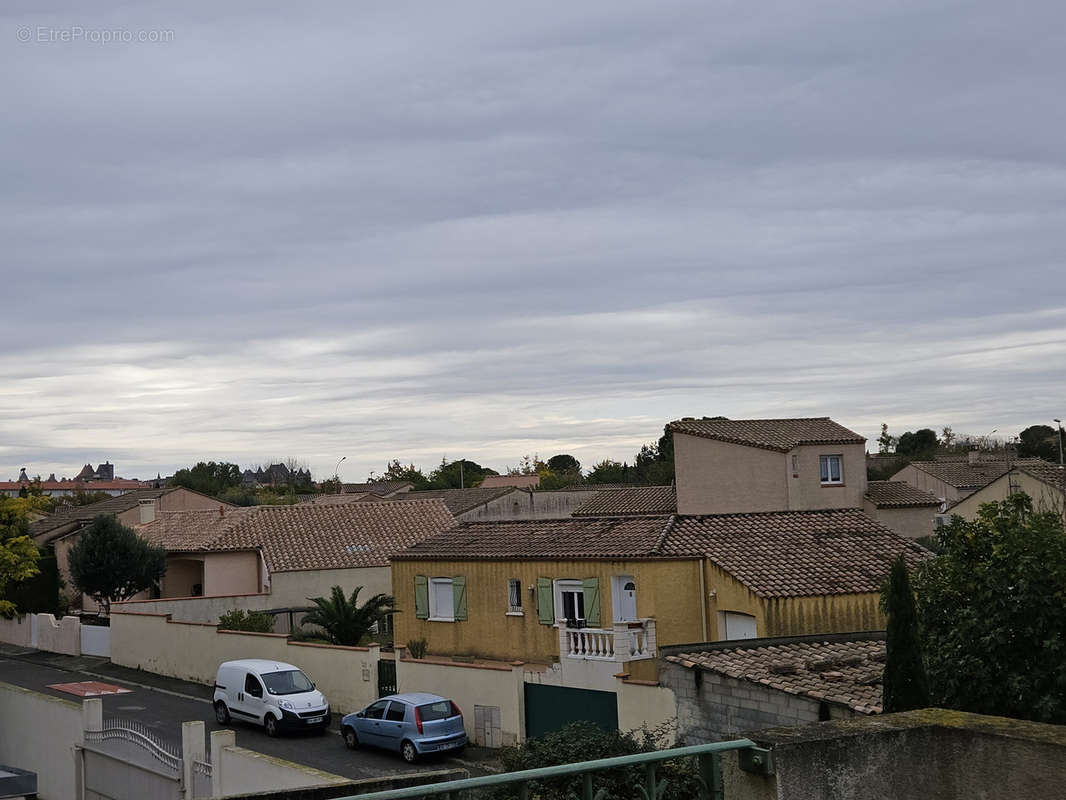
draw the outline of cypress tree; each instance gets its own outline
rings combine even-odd
[[[888,581],[882,593],[881,607],[887,617],[886,651],[887,657],[883,680],[883,710],[887,713],[927,707],[929,703],[929,692],[927,678],[921,654],[915,598],[911,586],[905,561],[901,555],[892,565]]]

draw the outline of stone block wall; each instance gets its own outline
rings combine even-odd
[[[676,696],[679,734],[687,745],[735,738],[745,732],[772,727],[802,725],[819,721],[820,701],[793,695],[778,690],[707,671],[686,668],[678,664],[662,662],[659,679],[663,686],[672,690]],[[833,717],[852,715],[833,707]]]

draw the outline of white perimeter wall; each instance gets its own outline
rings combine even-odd
[[[87,703],[85,714],[80,704],[44,695],[5,683],[0,683],[0,763],[35,772],[38,780],[38,796],[43,800],[74,800],[78,795],[78,774],[75,747],[83,743],[83,729],[88,723],[87,715],[94,712],[99,717],[101,706],[99,701]]]
[[[294,664],[308,674],[327,698],[333,711],[344,713],[359,709],[376,699],[378,647],[343,647],[305,643],[288,642],[285,635],[219,631],[214,624],[170,620],[166,615],[140,614],[123,611],[112,613],[112,663],[206,684],[214,683],[218,665],[227,660],[259,658]]]

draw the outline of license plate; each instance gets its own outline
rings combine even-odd
[[[318,717],[313,717],[306,720],[307,724],[317,724],[323,722],[324,717],[320,716]]]

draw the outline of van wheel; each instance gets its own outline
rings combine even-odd
[[[231,718],[228,709],[223,701],[217,701],[215,704],[216,719],[220,725],[230,724]]]
[[[264,719],[264,726],[266,734],[270,737],[278,737],[278,732],[277,721],[272,715],[267,714]]]
[[[359,742],[356,732],[352,727],[345,726],[342,732],[344,743],[347,749],[354,750],[358,748]]]
[[[418,757],[418,753],[417,750],[412,742],[408,740],[404,740],[401,746],[401,754],[405,762],[412,764],[416,762]]]

